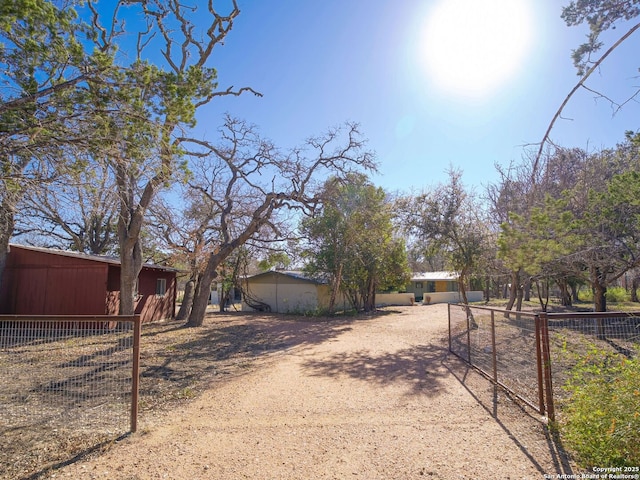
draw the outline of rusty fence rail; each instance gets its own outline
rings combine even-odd
[[[518,312],[458,304],[449,304],[449,350],[481,372],[495,384],[504,388],[549,419],[555,420],[555,405],[557,401],[567,400],[566,386],[570,379],[575,366],[594,349],[622,356],[633,357],[640,351],[640,313],[607,312],[551,313]]]
[[[139,366],[141,325],[139,316],[26,316],[0,315],[0,449],[3,456],[9,456],[12,451],[29,448],[37,456],[39,448],[44,452],[53,449],[75,451],[80,444],[95,445],[137,430]],[[2,458],[2,466],[7,467],[8,458]]]

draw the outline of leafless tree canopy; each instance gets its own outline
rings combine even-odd
[[[233,252],[250,241],[267,241],[274,238],[282,240],[288,237],[282,217],[296,212],[302,215],[311,213],[319,203],[318,187],[330,175],[345,175],[353,171],[372,170],[376,167],[373,154],[365,149],[365,143],[356,124],[347,124],[341,128],[331,128],[323,135],[309,138],[302,146],[284,152],[271,142],[259,136],[256,127],[244,121],[228,116],[220,132],[220,141],[216,144],[184,137],[184,144],[194,147],[188,153],[201,160],[196,163],[197,175],[188,183],[193,195],[197,195],[204,210],[215,212],[213,221],[209,226],[212,249],[199,282],[193,307],[188,324],[194,326],[202,324],[210,286],[218,267]]]

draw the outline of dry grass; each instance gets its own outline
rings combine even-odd
[[[182,328],[183,323],[173,321],[143,326],[141,348],[140,396],[138,425],[144,432],[145,426],[161,421],[164,415],[197,396],[215,383],[241,375],[251,368],[256,358],[291,347],[299,340],[301,331],[307,339],[312,338],[322,341],[327,322],[346,322],[354,319],[315,318],[312,323],[307,319],[288,316],[215,313],[208,316],[202,328]],[[24,391],[24,395],[4,396],[0,426],[0,480],[23,479],[34,480],[45,476],[50,470],[104,450],[127,433],[129,422],[129,411],[114,414],[114,423],[104,425],[87,415],[61,415],[54,405],[47,407],[29,391],[37,352],[37,348],[24,357],[23,367],[0,365],[13,371],[0,379],[0,385],[10,383],[13,391]],[[78,357],[83,354],[82,347],[68,344],[63,347],[67,355]],[[34,410],[38,412],[37,418],[32,414]],[[48,369],[56,366],[50,362]],[[32,402],[39,402],[37,408]]]

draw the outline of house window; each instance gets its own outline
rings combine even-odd
[[[166,279],[164,278],[158,278],[156,282],[156,296],[164,296],[166,292]]]
[[[416,282],[416,289],[422,289],[423,287],[423,283],[421,282]]]

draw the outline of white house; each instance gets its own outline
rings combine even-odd
[[[458,287],[458,276],[457,272],[443,271],[430,272],[413,273],[410,282],[406,287],[406,291],[414,294],[417,301],[427,304],[430,303],[458,303],[462,300]],[[469,302],[481,301],[483,298],[483,291],[466,291],[467,298]]]

